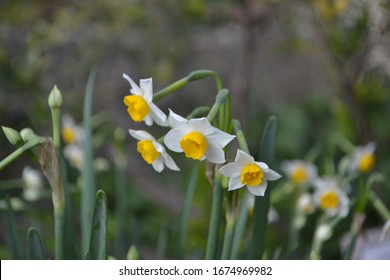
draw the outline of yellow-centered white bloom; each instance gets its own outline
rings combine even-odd
[[[137,150],[148,164],[151,164],[156,171],[159,172],[163,171],[165,165],[171,170],[180,171],[179,167],[176,164],[170,155],[166,151],[164,147],[159,143],[158,143],[154,137],[147,132],[142,130],[137,130],[139,131],[129,129],[130,136],[140,141],[137,144]]]
[[[327,214],[331,217],[337,216],[338,215],[342,218],[348,215],[349,207],[349,200],[347,195],[339,186],[335,178],[329,177],[315,179],[313,183],[315,188],[314,197],[313,197],[315,205],[321,209]]]
[[[287,160],[282,162],[281,167],[282,171],[287,174],[287,175],[293,183],[298,184],[303,184],[312,182],[316,177],[317,179],[317,170],[316,166],[311,163],[300,160]]]
[[[188,120],[170,111],[169,118],[170,125],[173,127],[167,134],[164,139],[165,145],[171,150],[177,152],[184,152],[185,156],[197,160],[202,160],[206,159],[211,162],[219,164],[225,162],[225,154],[223,150],[224,147],[236,137],[224,132],[212,126],[206,118],[199,118]]]
[[[358,170],[363,173],[368,172],[372,170],[375,164],[375,156],[374,154],[376,147],[375,143],[370,142],[365,146],[357,146],[352,156],[351,163],[351,170],[353,171]]]
[[[281,175],[269,168],[268,165],[263,162],[256,162],[253,157],[249,155],[241,150],[237,150],[235,162],[229,163],[219,169],[219,172],[225,176],[230,177],[228,189],[230,190],[235,190],[240,188],[246,185],[250,193],[257,196],[264,196],[267,186],[267,181],[271,181],[279,179]]]
[[[40,172],[28,166],[25,166],[22,172],[23,187],[24,186],[23,194],[23,198],[28,201],[37,201],[41,196],[43,189],[43,181]]]
[[[153,91],[152,78],[144,79],[140,79],[140,87],[127,75],[123,73],[123,78],[127,80],[131,84],[131,88],[130,92],[133,94],[125,96],[123,102],[127,106],[127,110],[130,116],[134,121],[139,122],[144,121],[146,125],[151,126],[155,122],[161,126],[167,126],[167,116],[152,102],[153,98]]]
[[[62,118],[62,123],[61,132],[63,140],[66,145],[78,143],[79,144],[83,142],[84,136],[83,128],[75,123],[74,119],[69,115],[64,115]]]

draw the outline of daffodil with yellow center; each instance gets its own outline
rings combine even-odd
[[[331,177],[326,177],[322,178],[317,178],[314,182],[315,191],[313,197],[316,206],[325,211],[327,215],[332,217],[337,216],[343,217],[347,216],[349,209],[349,200],[347,195],[344,190],[340,188],[335,178]]]
[[[224,132],[212,126],[206,118],[200,118],[188,120],[170,111],[169,118],[169,122],[172,128],[167,134],[164,139],[165,145],[171,150],[177,152],[184,152],[185,156],[197,160],[207,160],[213,163],[225,163],[225,155],[223,148],[236,137]]]
[[[141,130],[131,130],[130,128],[129,132],[132,137],[138,140],[137,146],[137,150],[141,155],[144,160],[149,164],[151,164],[156,171],[159,172],[163,171],[165,166],[172,170],[178,171],[180,170],[170,155],[166,151],[164,147],[159,143],[156,140],[152,135],[145,131]]]
[[[369,143],[365,146],[357,146],[352,156],[351,162],[350,167],[351,165],[351,171],[353,171],[357,170],[363,173],[366,173],[370,171],[374,168],[375,164],[375,157],[374,153],[376,148],[375,144],[371,142],[372,143]]]
[[[131,86],[131,95],[125,96],[123,102],[127,106],[127,110],[130,116],[134,121],[139,122],[144,121],[146,125],[151,126],[155,122],[161,126],[167,126],[167,118],[165,114],[152,102],[153,98],[153,91],[152,78],[140,80],[140,87],[127,75],[123,73],[123,78],[129,82]]]
[[[317,170],[316,166],[311,163],[296,159],[297,160],[293,160],[283,161],[281,167],[282,171],[287,174],[287,175],[294,184],[299,185],[306,184],[312,182],[317,176]]]
[[[235,161],[227,164],[219,169],[219,172],[223,175],[229,177],[229,182],[228,187],[229,191],[235,190],[243,187],[247,186],[248,191],[252,194],[256,196],[264,196],[267,186],[267,181],[271,181],[279,179],[281,175],[269,168],[267,164],[263,162],[256,162],[253,157],[241,150],[237,150]]]
[[[83,128],[75,124],[75,122],[72,117],[68,115],[64,115],[62,119],[62,125],[61,132],[63,140],[66,145],[71,144],[75,144],[75,143],[79,144],[82,142],[83,138]]]
[[[320,207],[323,209],[334,209],[338,206],[339,202],[338,194],[334,191],[326,191],[328,192],[324,192],[320,198]]]

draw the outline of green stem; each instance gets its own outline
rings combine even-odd
[[[61,141],[60,130],[60,109],[58,108],[52,108],[51,111],[52,118],[53,132],[53,142],[56,149],[60,148]]]
[[[232,122],[233,128],[237,137],[238,142],[241,149],[242,150],[245,152],[249,154],[249,150],[248,145],[243,132],[241,128],[241,125],[239,121],[235,119],[233,119]]]
[[[222,260],[226,260],[230,258],[230,255],[232,247],[232,242],[234,235],[234,223],[235,225],[234,219],[230,218],[227,218],[224,240],[222,249],[221,258]]]
[[[26,151],[27,151],[36,146],[42,142],[42,138],[38,138],[38,137],[27,142],[23,145],[17,149],[4,159],[0,162],[0,170],[1,170],[15,160]]]
[[[221,89],[223,90],[219,91],[216,97],[216,100],[210,111],[207,116],[208,121],[211,123],[214,119],[216,117],[217,113],[221,111],[220,108],[223,104],[225,101],[225,100],[229,94],[229,91],[226,89]]]
[[[166,87],[154,94],[153,98],[153,102],[156,102],[165,97],[169,95],[175,91],[183,87],[187,84],[192,81],[209,77],[213,77],[216,83],[217,88],[218,92],[222,90],[222,85],[221,80],[219,76],[216,72],[209,70],[198,70],[190,73],[188,76],[181,79]]]
[[[64,222],[65,224],[64,212],[61,210],[56,210],[56,208],[54,212],[55,222],[55,259],[58,260],[62,260],[64,255],[63,249],[64,249],[63,243],[64,239]]]
[[[206,251],[205,259],[210,260],[215,259],[216,257],[218,241],[218,235],[220,226],[221,216],[222,196],[223,192],[222,191],[222,187],[219,179],[216,175],[215,177],[213,195],[211,212],[209,226],[208,237]]]
[[[385,221],[386,221],[390,220],[390,212],[388,209],[375,193],[371,191],[369,197],[369,199],[372,203],[374,207],[382,217]]]

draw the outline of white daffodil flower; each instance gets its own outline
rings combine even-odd
[[[23,192],[23,198],[28,201],[37,201],[41,196],[43,189],[43,182],[42,177],[40,172],[28,166],[25,166],[22,172],[22,177],[24,189]]]
[[[164,147],[159,143],[158,143],[154,137],[147,132],[142,130],[137,130],[139,131],[129,129],[130,136],[140,141],[137,144],[137,150],[148,164],[151,164],[156,171],[159,172],[163,171],[165,165],[171,170],[180,171],[179,167],[176,164],[170,155],[166,151]]]
[[[331,226],[327,224],[324,223],[319,225],[315,232],[315,239],[319,242],[323,242],[327,240],[332,236],[333,230]]]
[[[289,177],[292,182],[298,185],[299,185],[312,182],[316,177],[317,179],[317,170],[316,166],[311,163],[300,160],[287,160],[282,162],[281,167],[282,171]]]
[[[364,146],[357,146],[354,151],[351,158],[351,163],[350,167],[351,171],[355,171],[358,170],[363,173],[368,172],[372,170],[375,164],[375,156],[374,154],[376,147],[375,143],[371,142]]]
[[[349,210],[349,199],[347,195],[339,186],[335,178],[329,177],[315,179],[313,183],[316,190],[313,197],[315,205],[325,211],[325,213],[332,217],[339,215],[342,218],[347,217]]]
[[[225,176],[230,177],[228,189],[230,190],[235,190],[240,188],[246,185],[250,193],[257,196],[264,196],[267,186],[267,181],[271,181],[279,179],[281,175],[269,168],[268,165],[263,162],[258,162],[254,161],[254,158],[241,150],[238,150],[236,155],[235,162],[226,164],[226,165],[219,169],[219,172]]]
[[[131,91],[132,95],[125,96],[123,103],[127,106],[127,110],[132,119],[137,122],[145,121],[146,125],[151,126],[155,122],[161,126],[167,126],[167,116],[152,102],[153,98],[153,93],[152,78],[140,80],[140,87],[127,75],[123,73],[123,78],[129,82],[131,86]]]
[[[78,143],[76,144],[80,144],[83,142],[84,138],[84,132],[82,127],[76,124],[73,118],[69,115],[64,115],[62,118],[62,125],[61,132],[63,140],[66,145],[73,144]]]
[[[297,210],[302,213],[306,214],[310,214],[314,212],[315,208],[312,195],[311,195],[308,193],[304,193],[300,195],[297,202]]]
[[[223,149],[228,143],[232,141],[235,137],[212,126],[206,118],[197,118],[188,120],[170,111],[169,118],[169,124],[173,127],[167,134],[164,139],[164,144],[171,150],[177,152],[184,152],[186,157],[198,160],[202,160],[206,159],[211,162],[219,164],[225,162],[225,154]]]
[[[71,165],[79,169],[80,170],[83,168],[84,164],[85,157],[83,149],[78,145],[76,144],[69,144],[71,145],[66,145],[64,148],[64,155],[69,161]]]

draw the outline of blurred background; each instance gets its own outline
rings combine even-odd
[[[168,247],[174,244],[171,232],[179,215],[192,163],[177,159],[183,170],[180,174],[167,170],[158,175],[136,152],[136,143],[127,133],[127,129],[143,127],[131,120],[123,103],[123,97],[129,93],[129,83],[121,77],[125,72],[136,81],[142,78],[153,77],[155,92],[197,69],[215,70],[222,78],[223,86],[231,91],[233,117],[240,120],[252,153],[257,155],[265,122],[271,114],[278,118],[276,161],[272,169],[280,171],[279,165],[282,159],[304,158],[313,148],[325,155],[333,135],[340,135],[355,145],[363,145],[371,141],[377,144],[377,170],[385,174],[390,170],[390,79],[390,0],[169,0],[165,1],[111,0],[56,1],[46,0],[0,0],[0,125],[14,128],[18,131],[29,126],[39,135],[51,135],[50,111],[47,102],[48,95],[55,84],[61,90],[63,97],[63,112],[72,116],[77,124],[82,122],[83,99],[89,73],[93,68],[97,70],[92,112],[98,116],[94,129],[95,157],[105,159],[102,169],[98,173],[98,187],[107,192],[110,210],[115,211],[114,175],[112,171],[118,154],[113,129],[123,130],[125,136],[121,138],[126,164],[127,203],[124,233],[119,242],[114,230],[110,231],[109,242],[111,255],[123,259],[130,245],[136,244],[143,258],[156,258],[157,236],[168,236]],[[193,82],[157,104],[167,113],[169,108],[182,115],[187,115],[195,108],[202,105],[212,106],[217,88],[212,78]],[[196,191],[187,243],[191,258],[200,257],[206,240],[211,190],[204,175],[204,186]],[[17,215],[21,232],[33,225],[40,230],[50,253],[52,222],[50,188],[46,185],[47,196],[35,203],[24,202],[24,210]],[[0,186],[21,178],[24,165],[40,166],[24,155],[0,173]],[[0,258],[11,258],[6,248],[7,240],[3,230],[6,224],[1,215],[0,220]],[[4,158],[15,149],[1,132],[0,139],[0,159]],[[381,195],[386,203],[390,203],[390,191],[383,190]],[[114,229],[118,221],[113,218],[108,221]],[[277,235],[282,235],[283,225],[276,229]],[[17,196],[22,189],[12,189],[12,194]],[[0,188],[1,197],[10,192]],[[370,223],[375,225],[378,218],[374,215]],[[331,253],[326,257],[333,258],[338,256]],[[77,178],[77,169],[72,174]]]

